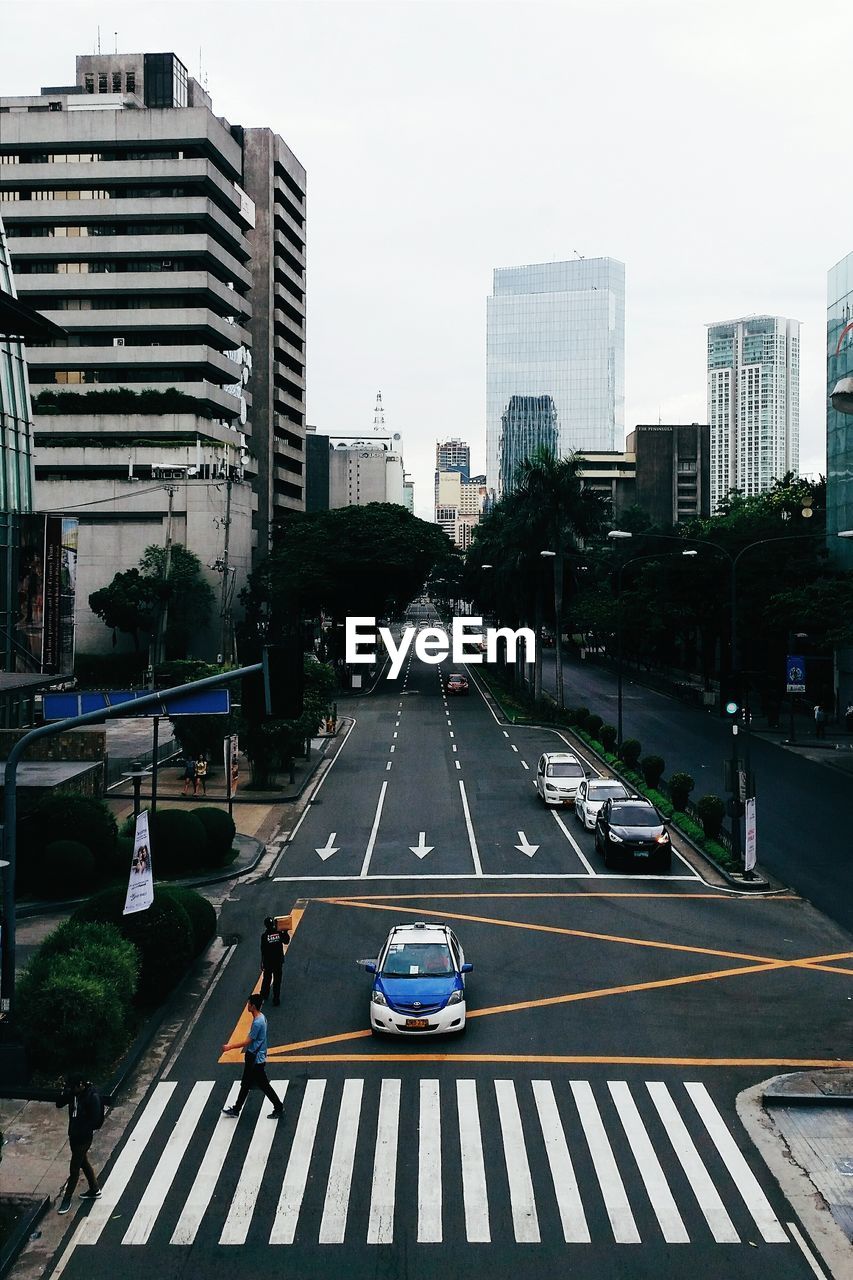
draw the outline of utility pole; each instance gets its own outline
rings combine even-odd
[[[224,542],[222,562],[222,575],[220,617],[221,622],[220,641],[220,651],[223,663],[231,660],[230,616],[231,618],[229,554],[231,514],[232,480],[230,466],[226,458],[226,509],[224,523]]]
[[[164,565],[164,585],[166,593],[164,597],[164,603],[158,628],[158,642],[156,648],[155,663],[165,661],[166,653],[166,635],[168,623],[168,584],[171,566],[172,550],[172,539],[173,507],[175,488],[167,485],[168,503]]]

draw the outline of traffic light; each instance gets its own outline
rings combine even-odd
[[[271,719],[297,720],[303,713],[304,671],[303,643],[301,636],[293,636],[273,645],[264,646],[263,654],[264,714]]]
[[[721,678],[720,687],[720,714],[731,720],[739,719],[743,706],[743,696],[742,681],[739,675],[731,674]]]

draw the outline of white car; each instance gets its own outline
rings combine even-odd
[[[597,778],[586,779],[579,785],[575,799],[575,814],[586,829],[593,830],[598,812],[607,799],[628,799],[630,794],[624,784],[615,779]]]
[[[474,967],[465,961],[461,945],[450,927],[444,924],[418,921],[395,926],[391,930],[376,961],[363,962],[365,969],[374,975],[370,1004],[370,1023],[373,1034],[428,1035],[463,1032],[466,1020],[465,975]]]
[[[579,785],[587,776],[583,765],[575,754],[565,752],[543,753],[538,762],[535,782],[538,793],[546,805],[563,806],[573,806]]]

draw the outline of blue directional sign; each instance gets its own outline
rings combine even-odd
[[[230,697],[228,689],[207,688],[196,692],[166,699],[139,710],[134,709],[133,704],[136,700],[149,694],[149,690],[67,693],[45,694],[43,698],[43,716],[46,721],[62,720],[93,712],[127,704],[124,715],[128,717],[140,717],[195,715],[227,715],[230,710]]]
[[[788,655],[786,659],[786,692],[791,693],[802,693],[806,692],[805,676],[806,668],[804,655]]]

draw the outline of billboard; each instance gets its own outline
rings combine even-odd
[[[76,590],[78,523],[77,518],[57,515],[32,514],[21,516],[21,536],[17,588],[17,611],[15,628],[16,670],[20,672],[40,671],[49,674],[69,674],[73,671],[75,598]]]

